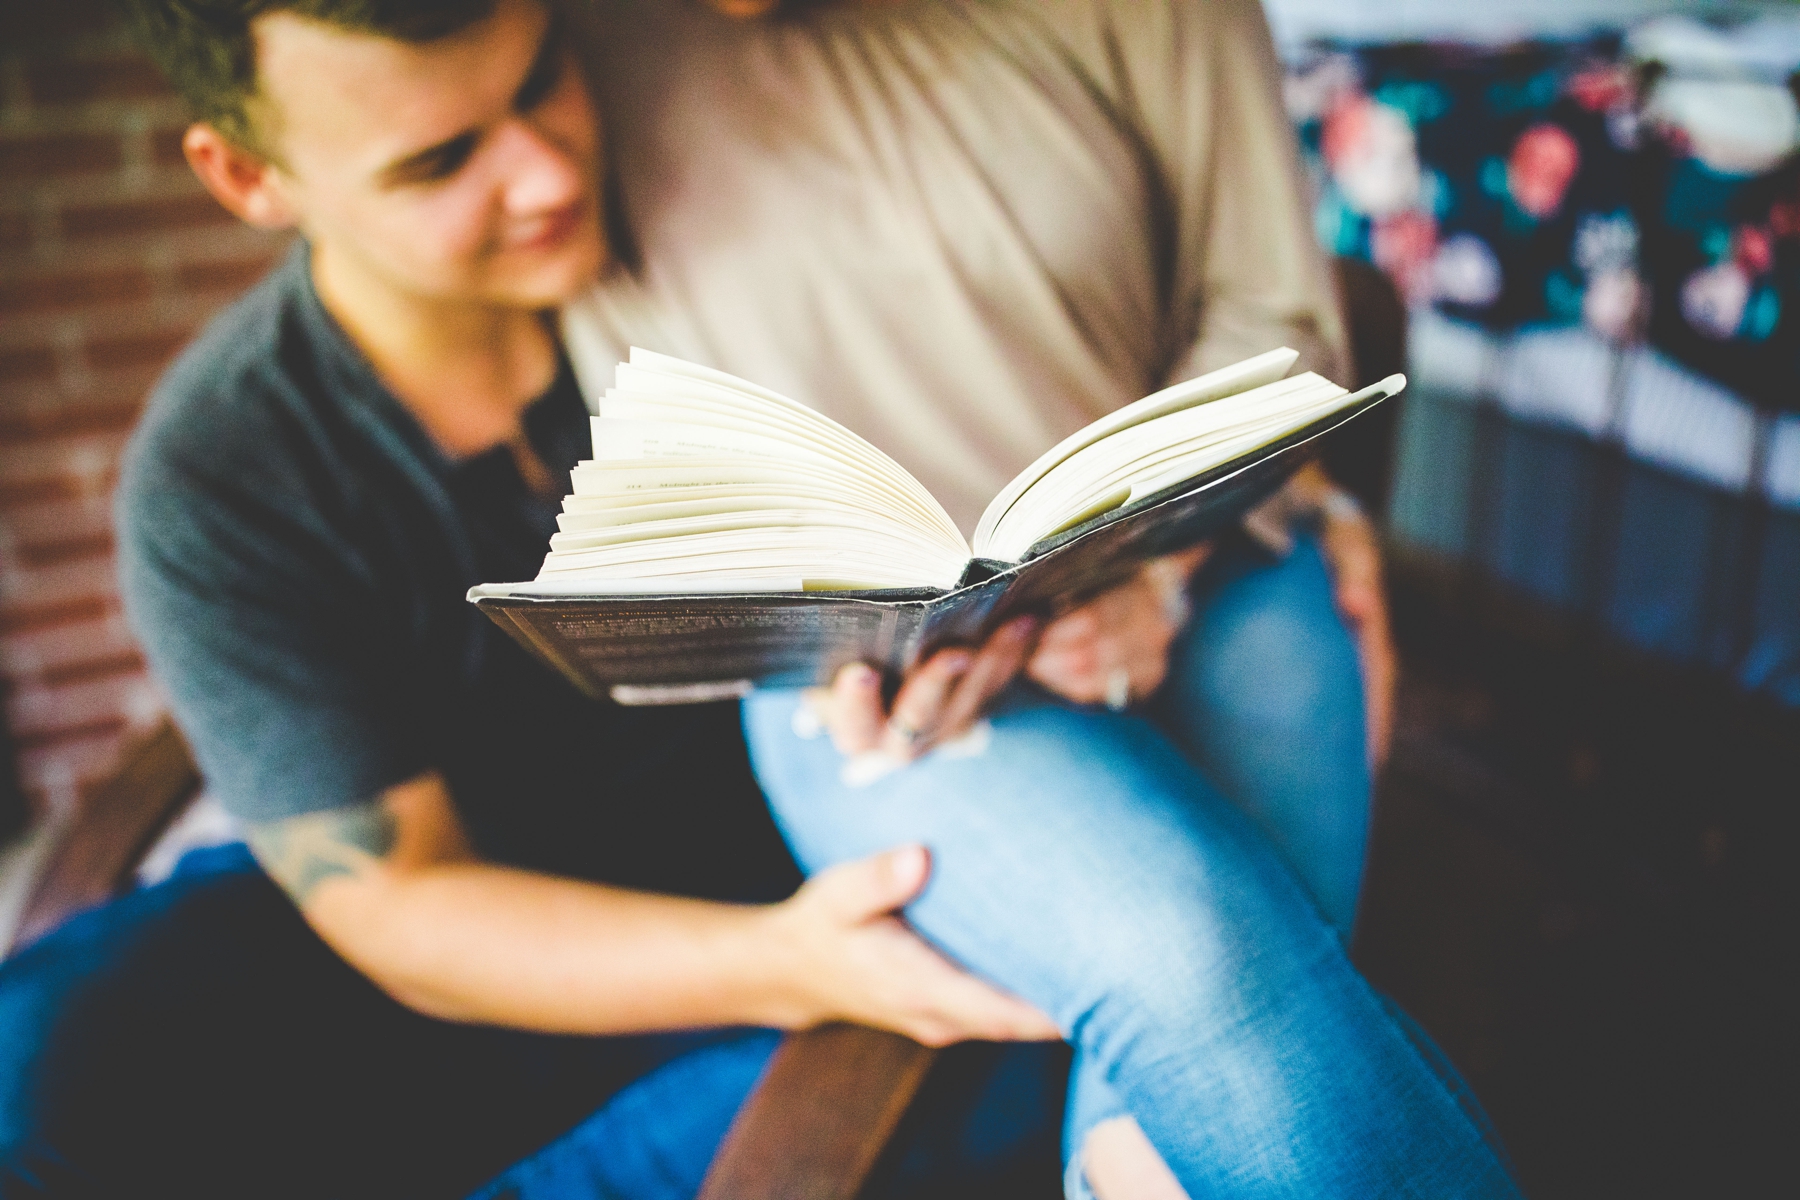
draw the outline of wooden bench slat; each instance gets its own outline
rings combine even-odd
[[[785,1037],[762,1079],[737,1116],[706,1177],[698,1200],[853,1200],[923,1080],[937,1052],[897,1034],[836,1023]]]
[[[98,785],[82,798],[80,813],[51,853],[26,905],[11,947],[15,951],[49,932],[78,911],[104,903],[123,888],[149,848],[200,789],[201,780],[185,742],[172,722],[166,720],[125,752],[119,772]]]

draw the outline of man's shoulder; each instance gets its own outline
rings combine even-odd
[[[305,271],[295,253],[216,317],[176,358],[154,388],[127,450],[121,482],[121,504],[145,488],[166,489],[173,478],[218,478],[263,472],[290,450],[285,434],[297,410],[320,400],[312,333],[302,315],[303,292],[295,273]]]

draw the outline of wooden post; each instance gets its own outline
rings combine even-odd
[[[704,1181],[698,1200],[853,1200],[934,1060],[936,1052],[899,1035],[851,1025],[831,1025],[785,1037],[763,1078],[736,1118]]]

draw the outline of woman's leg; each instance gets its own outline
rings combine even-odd
[[[760,693],[746,701],[745,720],[760,780],[800,861],[809,871],[905,842],[925,843],[935,855],[933,880],[907,913],[914,925],[945,952],[1051,1013],[1077,1048],[1081,1073],[1094,1073],[1115,1091],[1192,1197],[1278,1194],[1511,1195],[1512,1186],[1480,1131],[1348,963],[1338,939],[1250,823],[1212,790],[1166,738],[1142,718],[1076,710],[1022,692],[968,739],[862,787],[844,782],[844,761],[825,738],[801,736],[796,693]]]
[[[1291,555],[1279,560],[1244,539],[1223,546],[1193,583],[1194,616],[1171,649],[1170,677],[1146,712],[1272,843],[1346,943],[1350,940],[1364,862],[1372,790],[1366,755],[1361,672],[1354,644],[1336,612],[1330,576],[1314,542],[1302,536]],[[1127,1112],[1111,1088],[1093,1072],[1077,1072],[1066,1135],[1071,1195],[1081,1187],[1078,1162],[1087,1132]],[[1113,1131],[1124,1142],[1140,1136],[1135,1130]]]
[[[1195,581],[1193,618],[1172,649],[1170,678],[1148,711],[1224,796],[1249,816],[1315,900],[1323,916],[1349,942],[1365,862],[1372,794],[1364,721],[1364,692],[1355,645],[1336,613],[1330,576],[1313,539],[1302,537],[1283,561],[1247,545],[1223,549]]]

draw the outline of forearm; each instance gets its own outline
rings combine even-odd
[[[796,1025],[806,1021],[793,984],[809,972],[795,962],[794,937],[783,935],[782,908],[733,906],[630,891],[483,863],[474,853],[442,777],[430,772],[392,787],[374,800],[252,826],[248,837],[260,863],[293,899],[312,928],[348,962],[402,1003],[444,1019],[568,1033],[615,1033],[736,1024]]]
[[[305,904],[307,918],[340,954],[398,1000],[437,1018],[565,1033],[603,1034],[742,1024],[787,1026],[800,1022],[798,1007],[784,993],[788,972],[773,910],[648,894],[473,862],[455,862],[405,870],[385,870],[321,884]]]
[[[476,858],[442,777],[430,772],[388,789],[376,799],[251,826],[248,839],[262,866],[287,891],[313,929],[349,963],[402,1003],[441,1019],[561,1033],[617,1034],[738,1025],[798,1028],[829,1020],[849,1020],[895,1030],[935,1045],[964,1038],[1053,1038],[1059,1033],[1048,1017],[957,970],[916,938],[894,914],[923,887],[929,862],[922,848],[905,848],[823,871],[780,905],[740,906],[639,892],[482,863]]]

